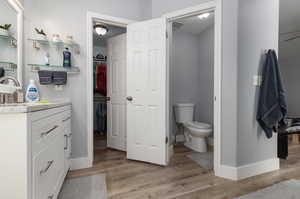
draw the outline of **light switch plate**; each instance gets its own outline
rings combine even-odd
[[[256,75],[254,76],[253,77],[253,85],[259,87],[261,86],[262,80],[262,76]]]

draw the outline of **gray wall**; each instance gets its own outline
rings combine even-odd
[[[299,54],[300,50],[300,39],[296,40],[295,40],[287,42],[282,42],[280,43],[279,54],[279,62],[281,69],[282,78],[286,92],[287,97],[288,109],[288,115],[291,116],[295,116],[299,117],[300,115],[300,96],[299,92],[300,78],[299,73],[300,75],[300,58]]]
[[[199,59],[199,40],[198,36],[180,31],[175,31],[173,34],[173,44],[172,48],[173,52],[171,70],[172,71],[171,76],[172,91],[171,95],[173,103],[171,104],[180,103],[194,103],[198,108],[199,99],[201,95],[199,87],[200,72]],[[196,108],[195,119],[199,121],[199,112]]]
[[[37,74],[29,71],[27,64],[33,62],[42,62],[42,59],[47,49],[38,51],[32,48],[32,43],[27,40],[35,35],[33,29],[37,27],[43,28],[50,36],[54,33],[59,33],[62,39],[66,37],[64,36],[71,34],[81,47],[81,54],[77,55],[73,53],[73,59],[74,65],[80,67],[82,73],[74,75],[69,75],[68,83],[66,87],[63,91],[55,91],[53,86],[40,86],[41,97],[45,99],[71,98],[73,105],[72,121],[73,141],[73,149],[72,153],[74,158],[87,156],[87,144],[86,121],[86,61],[86,17],[87,11],[93,11],[99,13],[118,17],[122,17],[134,20],[140,20],[149,17],[149,11],[145,9],[148,4],[148,0],[91,0],[87,1],[83,0],[78,0],[75,2],[71,0],[51,0],[46,1],[34,0],[24,0],[25,14],[25,53],[24,82],[27,86],[29,78],[37,79]],[[51,63],[60,63],[62,60],[62,52],[51,50]]]
[[[240,166],[278,157],[277,156],[277,140],[275,135],[272,139],[267,139],[264,133],[256,121],[256,115],[257,103],[259,92],[259,88],[252,85],[253,76],[259,74],[260,74],[263,62],[262,58],[266,49],[274,49],[277,51],[278,47],[279,1],[277,0],[239,0],[239,34],[238,53],[239,51],[238,62],[239,66],[238,71],[238,120],[237,161],[237,165]]]
[[[199,74],[200,78],[199,79],[198,88],[200,93],[200,97],[197,105],[198,121],[204,122],[208,123],[213,124],[214,118],[214,98],[213,100],[214,92],[214,25],[213,25],[207,29],[200,34],[198,43],[199,45],[199,68],[200,66]]]

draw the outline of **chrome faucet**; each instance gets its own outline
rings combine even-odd
[[[14,83],[16,87],[20,87],[20,82],[14,77],[10,76],[7,76],[0,78],[0,83],[1,83],[8,80],[12,80]]]
[[[13,94],[1,93],[0,91],[0,104],[20,103],[24,102],[24,97],[23,90],[21,89],[17,89]],[[21,86],[19,81],[15,78],[11,76],[7,76],[0,78],[0,84],[4,82],[9,80],[13,81],[16,87],[20,87]]]

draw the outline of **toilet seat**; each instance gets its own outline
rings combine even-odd
[[[203,129],[207,130],[212,128],[213,127],[209,124],[196,121],[192,121],[194,122],[189,122],[188,121],[187,126],[198,129]]]

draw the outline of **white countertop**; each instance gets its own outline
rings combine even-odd
[[[71,101],[69,100],[65,100],[53,101],[53,100],[48,103],[28,103],[10,104],[0,104],[0,114],[17,113],[26,113],[44,110],[53,108],[60,107],[64,106],[71,105]]]

